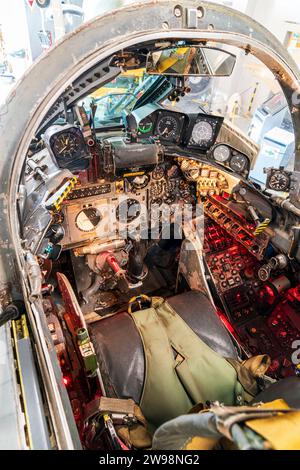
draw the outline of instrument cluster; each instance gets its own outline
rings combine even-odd
[[[78,126],[69,124],[52,126],[47,129],[43,138],[50,160],[56,161],[57,166],[79,174],[80,184],[73,187],[71,192],[62,198],[61,224],[64,234],[60,244],[64,249],[80,247],[98,239],[109,241],[119,237],[132,222],[138,224],[144,220],[151,209],[152,204],[160,205],[164,204],[171,205],[177,202],[192,204],[196,201],[196,196],[209,197],[221,194],[229,188],[227,179],[223,172],[211,165],[187,158],[172,157],[168,156],[168,145],[176,144],[179,150],[184,148],[191,153],[202,152],[207,155],[207,159],[229,168],[233,171],[244,176],[251,166],[248,157],[227,144],[215,143],[224,118],[200,113],[191,115],[154,107],[136,111],[137,132],[140,138],[132,141],[122,136],[108,136],[97,143],[97,152],[93,157],[93,164],[97,170],[96,178],[90,178],[91,150]],[[132,123],[132,115],[128,122]]]
[[[249,172],[251,163],[249,157],[245,154],[226,143],[217,142],[218,137],[224,118],[201,113],[189,115],[169,110],[155,109],[146,106],[129,115],[127,121],[129,134],[136,135],[137,139],[142,142],[147,142],[147,140],[156,139],[167,148],[167,146],[172,144],[189,151],[201,152],[206,154],[208,159],[242,176],[247,177]]]
[[[236,173],[245,176],[248,174],[250,167],[250,161],[248,157],[244,154],[230,146],[222,143],[219,143],[214,146],[209,153],[209,158],[219,164],[225,167],[229,168]]]
[[[116,192],[115,184],[111,184],[111,189],[110,193],[101,195],[93,196],[81,199],[68,201],[64,204],[63,211],[63,220],[62,224],[64,231],[64,237],[61,242],[62,248],[68,248],[81,246],[98,238],[103,242],[109,241],[119,238],[120,233],[131,223],[135,221],[138,226],[142,212],[145,216],[147,212],[147,195],[145,189],[139,192],[122,194]]]
[[[223,173],[212,167],[206,164],[193,160],[181,158],[178,159],[181,169],[181,170],[187,181],[195,182],[196,184],[197,194],[201,196],[207,196],[218,195],[222,193],[223,191],[227,191],[229,187],[228,182],[226,178]]]
[[[167,169],[164,165],[160,165],[152,172],[152,178],[149,189],[149,204],[156,204],[160,205],[164,203],[169,205],[174,203],[179,200],[187,204],[195,202],[195,197],[193,193],[192,188],[186,180],[181,177],[180,171],[177,165],[172,165]]]
[[[146,160],[149,164],[148,171],[159,163],[165,146],[167,151],[167,145],[175,145],[190,151],[199,151],[205,153],[208,159],[243,176],[247,177],[250,169],[250,161],[248,156],[227,144],[220,142],[216,143],[219,132],[223,121],[222,117],[209,115],[202,113],[189,115],[159,108],[154,110],[146,106],[134,114],[134,112],[127,118],[128,132],[133,136],[135,131],[138,142],[127,142],[121,138],[115,140],[107,139],[102,142],[103,163],[105,167],[113,168],[116,174],[122,174],[132,167],[146,166]],[[80,127],[69,124],[52,126],[47,129],[43,137],[47,149],[59,168],[68,169],[73,172],[87,170],[91,158],[90,151]],[[137,178],[135,183],[137,189],[143,189],[149,182],[146,175]]]
[[[156,137],[163,143],[173,143],[180,144],[182,139],[183,130],[188,121],[188,116],[181,113],[164,110],[155,110],[155,111],[144,116],[140,119],[131,114],[134,119],[128,119],[129,127],[129,133],[136,127],[137,136],[141,139],[152,137]]]
[[[153,110],[146,107],[138,112],[134,112],[127,118],[128,129],[129,133],[136,134],[139,139],[145,139],[152,137],[159,139],[161,143],[166,145],[171,144],[183,145],[188,148],[206,151],[214,144],[223,121],[223,117],[209,115],[201,113],[188,115],[183,113],[168,110],[160,109]]]
[[[105,241],[114,239],[125,233],[126,229],[136,228],[147,219],[152,204],[160,205],[165,204],[170,205],[181,201],[193,204],[196,199],[194,192],[194,188],[183,176],[178,165],[170,161],[157,165],[153,171],[147,174],[132,176],[113,182],[104,181],[97,184],[76,187],[64,203],[62,213],[62,224],[64,232],[64,237],[61,242],[63,248],[77,247],[99,238]]]

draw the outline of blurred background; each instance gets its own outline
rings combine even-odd
[[[42,52],[50,47],[60,38],[64,35],[90,19],[107,11],[135,2],[135,0],[1,0],[0,5],[0,103],[4,99],[13,84]],[[269,29],[285,45],[300,67],[300,15],[299,0],[215,0],[215,3],[223,4],[246,13]]]

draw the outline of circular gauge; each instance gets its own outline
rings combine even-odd
[[[152,178],[155,180],[158,180],[164,177],[165,171],[163,167],[162,166],[158,166],[153,170],[152,174]]]
[[[141,206],[139,202],[135,199],[128,198],[120,202],[119,206],[117,208],[116,213],[116,217],[119,222],[124,223],[122,224],[128,223],[134,220],[140,215],[141,211]]]
[[[279,191],[285,191],[289,188],[290,182],[289,176],[282,172],[283,171],[277,170],[279,171],[274,171],[271,175],[268,182],[268,188],[272,190]]]
[[[75,221],[76,225],[78,229],[84,232],[90,232],[94,230],[97,226],[101,220],[101,215],[99,211],[95,208],[91,207],[81,210],[77,215]]]
[[[138,190],[141,189],[145,188],[148,184],[150,179],[148,175],[140,175],[138,176],[137,176],[133,179],[132,184],[133,187]]]
[[[192,137],[192,142],[197,145],[201,145],[206,144],[213,138],[213,129],[212,125],[208,122],[203,120],[196,123],[193,129],[191,139]]]
[[[143,134],[149,133],[152,131],[153,127],[153,122],[151,118],[152,117],[146,117],[140,121],[138,128],[138,133]]]
[[[243,172],[246,168],[248,164],[248,160],[246,156],[238,153],[237,153],[231,158],[230,163],[230,168],[234,171],[238,173],[239,173]]]
[[[158,121],[156,131],[157,129],[157,134],[162,138],[166,139],[170,139],[175,138],[178,131],[178,122],[176,118],[170,115],[166,115],[161,117]]]
[[[230,148],[227,146],[222,144],[217,146],[216,146],[213,151],[213,158],[218,162],[222,163],[226,162],[229,158],[231,154]]]
[[[81,135],[71,132],[66,131],[58,134],[53,137],[52,144],[52,148],[54,153],[56,157],[61,158],[74,158],[81,149],[82,143]]]

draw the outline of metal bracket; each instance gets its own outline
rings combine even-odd
[[[198,24],[198,12],[196,8],[187,8],[186,11],[186,24],[187,28],[194,29],[196,29]]]

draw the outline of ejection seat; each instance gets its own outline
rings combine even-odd
[[[131,315],[125,311],[104,318],[90,326],[90,335],[94,345],[107,395],[112,398],[120,398],[124,399],[131,398],[139,405],[141,399],[145,376],[145,355],[142,340]],[[217,314],[209,299],[202,293],[195,291],[191,291],[168,298],[168,303],[182,319],[204,343],[221,356],[227,358],[239,359],[237,349],[230,335]],[[169,390],[170,400],[172,400],[172,390]],[[164,387],[164,381],[162,377],[161,386]],[[154,401],[159,397],[153,397]]]
[[[143,391],[146,373],[146,362],[142,339],[131,314],[124,312],[105,317],[90,327],[90,335],[94,345],[106,393],[109,398],[133,399],[136,404],[141,405]],[[195,291],[189,291],[170,298],[166,301],[171,307],[196,335],[200,340],[221,357],[235,360],[239,359],[238,347],[220,319],[209,299],[202,293]],[[271,385],[255,397],[252,401],[256,403],[262,401],[267,402],[279,398],[283,398],[289,406],[300,407],[299,391],[300,387],[300,380],[296,377],[291,377]],[[165,396],[166,392],[165,377],[160,377],[158,387],[155,383],[156,393],[150,394],[151,404],[154,408],[160,399],[160,390]],[[199,369],[199,380],[209,380],[209,376],[205,378]],[[168,391],[171,402],[174,397],[174,389]],[[216,382],[222,381],[218,374],[211,372],[215,377]],[[224,382],[217,384],[222,389]],[[168,420],[164,419],[159,425]],[[183,412],[178,412],[178,416]]]

